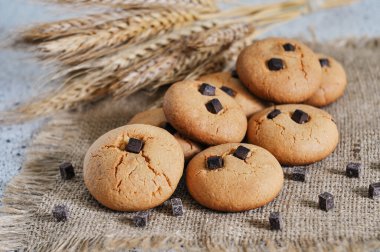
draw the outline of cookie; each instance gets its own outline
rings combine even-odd
[[[305,104],[320,107],[330,104],[335,101],[342,96],[346,87],[347,83],[347,79],[345,71],[341,64],[337,61],[331,57],[320,54],[318,55],[319,59],[320,65],[322,69],[322,76],[321,83],[319,88],[309,99],[305,101]]]
[[[144,111],[135,115],[127,124],[146,124],[155,126],[160,127],[165,129],[174,136],[179,143],[184,153],[185,160],[191,159],[195,154],[199,153],[202,149],[201,145],[189,139],[184,137],[171,126],[167,121],[164,113],[162,108],[157,108],[145,111]]]
[[[188,80],[173,84],[168,90],[164,96],[163,109],[166,117],[169,123],[182,134],[195,141],[210,145],[214,145],[231,142],[239,142],[244,138],[247,127],[247,120],[245,114],[238,103],[230,96],[223,91],[210,84],[205,83],[201,81],[192,81]]]
[[[173,193],[183,173],[184,159],[183,153],[179,144],[171,134],[165,130],[154,126],[139,124],[134,124],[117,128],[106,133],[97,139],[91,146],[85,155],[83,171],[85,184],[92,196],[103,205],[111,209],[121,211],[137,211],[146,210],[158,206],[168,199]]]
[[[229,95],[234,98],[237,103],[241,106],[247,117],[251,116],[252,114],[265,108],[265,103],[260,100],[252,95],[241,83],[237,76],[232,73],[228,72],[218,72],[220,73],[215,73],[202,76],[197,80],[208,83],[222,90]]]
[[[282,188],[284,181],[284,176],[281,166],[274,156],[264,149],[260,147],[249,144],[229,143],[211,147],[197,154],[189,163],[186,170],[186,181],[189,192],[194,199],[202,205],[208,208],[220,211],[235,212],[253,209],[260,207],[269,203],[278,195]]]
[[[313,163],[323,159],[333,152],[338,143],[339,135],[337,127],[331,116],[326,112],[317,108],[308,105],[296,104],[290,105],[281,105],[274,107],[268,108],[253,115],[249,122],[247,134],[248,142],[265,148],[275,156],[282,165],[301,165]]]
[[[239,77],[243,84],[254,94],[260,98],[277,103],[299,103],[308,99],[316,92],[320,85],[322,71],[317,56],[305,45],[295,40],[278,38],[270,38],[264,40],[258,41],[243,50],[239,55],[236,66]]]

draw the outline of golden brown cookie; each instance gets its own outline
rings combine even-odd
[[[163,108],[166,117],[169,123],[182,134],[191,139],[209,145],[214,145],[231,142],[240,142],[244,137],[246,132],[247,122],[245,114],[238,103],[231,97],[221,90],[212,85],[206,84],[200,81],[183,81],[174,84],[169,88],[164,97]]]
[[[237,103],[241,106],[247,117],[251,116],[252,114],[265,108],[265,103],[254,96],[243,86],[238,77],[233,75],[229,72],[220,72],[206,75],[199,77],[199,81],[205,82],[215,86],[216,87],[221,89],[229,95],[233,97]]]
[[[109,131],[97,139],[91,146],[87,152],[85,157],[83,170],[84,174],[84,182],[89,191],[95,199],[105,206],[114,210],[123,211],[137,211],[150,209],[161,204],[171,196],[176,188],[183,172],[184,160],[183,153],[179,144],[171,134],[160,128],[148,125],[138,124],[134,124],[125,126]]]
[[[288,165],[301,165],[313,163],[323,159],[333,152],[338,143],[339,137],[338,129],[331,116],[326,112],[317,108],[308,105],[296,104],[284,105],[268,108],[253,115],[250,120],[247,134],[248,142],[265,148],[275,156],[281,164]]]
[[[181,146],[184,153],[185,160],[191,159],[195,154],[199,153],[202,149],[201,145],[189,139],[184,137],[171,126],[167,121],[164,113],[162,108],[157,108],[145,111],[136,114],[127,124],[146,124],[155,126],[160,127],[165,129],[174,136]]]
[[[283,185],[284,179],[282,168],[274,156],[264,149],[254,145],[248,144],[230,143],[211,147],[197,154],[189,163],[186,170],[186,181],[189,192],[194,199],[202,205],[211,209],[222,211],[235,212],[248,210],[257,208],[267,204],[273,200],[279,193]]]
[[[321,84],[319,88],[305,103],[310,105],[320,107],[325,106],[335,101],[343,95],[345,89],[347,84],[347,80],[345,71],[341,64],[333,58],[331,57],[320,54],[318,54],[320,64],[322,68],[322,75]]]
[[[321,68],[319,64],[318,57],[304,44],[295,40],[278,38],[268,38],[254,43],[243,50],[239,55],[236,66],[239,77],[243,84],[254,94],[260,98],[278,103],[300,103],[311,97],[319,88],[321,79]]]

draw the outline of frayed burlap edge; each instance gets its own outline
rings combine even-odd
[[[0,251],[26,250],[29,244],[26,239],[28,231],[27,226],[30,220],[35,214],[42,197],[52,189],[56,181],[56,165],[63,161],[62,157],[72,148],[76,138],[76,120],[69,114],[50,121],[35,138],[27,151],[26,160],[20,174],[12,179],[6,188],[2,201],[3,205],[0,209]],[[257,241],[253,240],[239,245],[232,239],[227,239],[222,236],[217,239],[206,238],[195,244],[180,237],[161,235],[140,236],[120,235],[95,236],[90,239],[76,235],[59,243],[52,245],[51,250],[56,251],[110,251],[140,248],[144,250],[161,249],[190,250],[229,251],[374,251],[380,248],[380,239],[366,240],[348,240],[343,238],[332,240],[317,240],[307,239],[295,241],[279,241],[275,240]],[[380,44],[380,38],[374,39],[358,39],[354,38],[334,42],[334,46],[377,48]]]

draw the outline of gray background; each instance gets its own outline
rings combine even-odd
[[[21,29],[38,22],[62,19],[83,14],[84,10],[77,10],[49,5],[41,3],[36,0],[0,0],[0,110],[12,108],[16,104],[26,100],[39,92],[32,87],[49,69],[44,68],[41,64],[33,58],[33,54],[20,49],[13,49],[5,46],[17,33]],[[306,40],[333,41],[349,38],[380,37],[380,0],[365,0],[350,6],[314,13],[278,26],[262,36],[271,36],[298,37]],[[25,150],[33,136],[45,121],[43,118],[18,125],[0,125],[0,198],[7,182],[18,173],[24,160]],[[252,0],[254,1],[241,1],[245,4],[252,4],[269,1]],[[221,8],[228,8],[232,5],[224,4]],[[87,9],[86,13],[92,11]]]

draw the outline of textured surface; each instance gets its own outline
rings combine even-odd
[[[380,23],[380,5],[378,0],[365,0],[360,3],[341,8],[315,13],[276,27],[264,36],[274,36],[301,37],[307,40],[329,41],[354,37],[380,37],[380,25],[372,25]],[[30,98],[36,91],[31,88],[32,83],[37,82],[42,75],[46,73],[45,69],[34,60],[31,60],[32,54],[0,47],[0,109],[11,108],[13,104]],[[0,41],[16,35],[18,28],[25,27],[37,22],[56,20],[78,15],[88,10],[57,7],[53,8],[37,1],[15,0],[10,1],[0,0]],[[38,121],[14,126],[0,126],[0,149],[2,154],[0,160],[0,199],[6,183],[17,173],[24,159],[25,150],[22,146],[28,145],[33,134],[42,123]],[[261,0],[245,0],[244,4],[253,4],[265,2]],[[7,143],[8,138],[11,142]]]
[[[325,109],[334,116],[341,134],[340,142],[334,153],[325,160],[303,168],[308,169],[308,181],[303,183],[286,179],[283,190],[275,200],[266,206],[255,210],[232,214],[218,213],[199,206],[189,195],[182,181],[173,196],[181,198],[185,209],[185,215],[179,218],[172,216],[166,204],[151,211],[149,226],[144,229],[134,227],[130,220],[134,213],[123,213],[112,211],[101,206],[93,199],[84,186],[82,169],[83,157],[91,143],[102,134],[125,123],[138,110],[144,110],[154,102],[154,97],[145,96],[141,94],[133,96],[118,107],[100,106],[77,116],[60,117],[53,120],[38,135],[30,151],[24,172],[10,184],[6,199],[10,204],[6,211],[12,215],[0,217],[1,238],[8,238],[0,247],[11,248],[28,246],[30,251],[37,251],[43,248],[56,251],[71,248],[75,250],[91,247],[114,249],[139,246],[146,247],[157,247],[194,248],[198,246],[217,249],[236,246],[273,251],[277,248],[288,249],[312,249],[330,251],[364,251],[380,248],[380,218],[379,214],[380,202],[368,198],[368,185],[380,181],[380,133],[379,95],[380,91],[379,41],[373,41],[364,48],[357,47],[338,48],[325,46],[316,48],[322,52],[337,58],[348,71],[349,86],[343,98]],[[71,160],[77,169],[77,178],[69,181],[60,181],[57,167],[62,159]],[[50,215],[53,205],[65,203],[71,214],[67,222],[58,225]],[[318,195],[327,191],[335,196],[335,208],[327,213],[318,208]],[[345,167],[349,161],[362,162],[363,170],[361,179],[348,178],[345,174]],[[280,212],[284,225],[281,232],[270,231],[268,219],[270,212]],[[288,174],[294,168],[284,168]],[[23,211],[27,205],[28,213]]]

